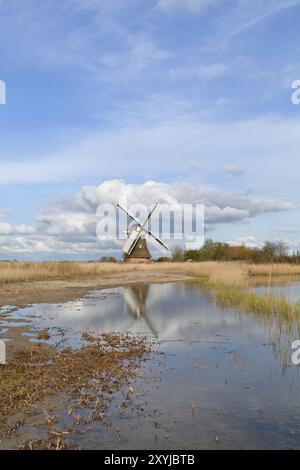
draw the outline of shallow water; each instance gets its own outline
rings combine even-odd
[[[293,302],[300,302],[300,280],[295,280],[295,281],[284,283],[281,285],[259,286],[254,289],[256,293],[261,294],[267,294],[279,296],[284,297]]]
[[[51,328],[52,342],[59,341],[61,329],[65,330],[65,341],[75,346],[80,345],[81,331],[113,331],[147,335],[152,338],[158,351],[166,354],[155,355],[141,367],[134,388],[137,407],[124,410],[120,413],[118,395],[112,401],[105,423],[93,423],[90,431],[82,436],[73,436],[84,448],[125,449],[143,448],[148,449],[253,448],[300,448],[300,380],[297,367],[291,364],[291,344],[297,337],[297,326],[274,318],[234,312],[230,309],[220,309],[214,300],[193,283],[172,283],[155,285],[108,289],[92,293],[88,298],[59,305],[36,305],[9,313],[10,320],[29,318],[32,325],[41,328]]]

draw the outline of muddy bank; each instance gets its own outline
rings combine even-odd
[[[57,303],[69,301],[84,296],[90,291],[97,289],[132,285],[142,283],[160,283],[173,282],[191,279],[193,278],[182,271],[174,272],[162,271],[158,272],[148,271],[145,269],[142,271],[136,271],[124,273],[103,275],[95,277],[89,277],[85,279],[59,280],[25,282],[2,285],[0,288],[0,306],[9,305],[20,307],[30,304],[37,303]]]
[[[77,448],[73,440],[74,436],[88,433],[93,422],[102,422],[105,418],[107,406],[110,402],[113,394],[123,390],[121,404],[124,409],[129,406],[133,392],[132,386],[138,366],[148,358],[151,352],[151,345],[145,338],[105,333],[93,335],[87,333],[82,335],[83,344],[80,349],[66,348],[62,350],[40,344],[32,345],[17,355],[15,359],[1,369],[0,394],[2,399],[0,406],[0,448],[48,449],[59,450],[70,448]],[[53,408],[46,404],[50,397],[55,408],[60,408],[60,414],[53,414]],[[36,427],[31,439],[28,439],[27,427]],[[35,423],[31,418],[39,415],[39,420]],[[64,396],[64,410],[60,397]]]

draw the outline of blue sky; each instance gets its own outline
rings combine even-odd
[[[300,79],[299,36],[300,1],[278,0],[30,0],[0,0],[0,77],[7,85],[7,104],[0,106],[0,252],[1,258],[43,259],[59,257],[88,258],[110,253],[118,255],[120,246],[96,242],[94,214],[99,203],[117,201],[121,191],[130,194],[134,203],[138,199],[150,204],[154,196],[162,203],[168,195],[181,202],[204,202],[207,208],[207,220],[212,238],[235,243],[245,242],[259,246],[266,239],[285,239],[292,249],[300,249],[299,188],[300,106],[293,105],[291,83]]]

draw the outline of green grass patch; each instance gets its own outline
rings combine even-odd
[[[300,303],[298,302],[294,303],[283,297],[269,294],[259,295],[245,287],[235,286],[229,286],[221,284],[217,284],[209,282],[208,279],[201,278],[200,282],[201,286],[211,293],[212,293],[220,307],[224,308],[228,308],[232,307],[236,310],[250,313],[254,313],[266,315],[281,315],[287,319],[291,319],[300,314]]]

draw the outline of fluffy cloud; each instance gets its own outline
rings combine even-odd
[[[32,234],[36,231],[35,227],[23,224],[18,225],[14,225],[6,222],[0,222],[0,235],[24,234]]]
[[[47,256],[64,256],[99,257],[105,254],[113,254],[120,257],[122,242],[117,240],[99,241],[96,236],[96,229],[99,219],[96,215],[97,207],[101,204],[115,204],[119,201],[127,201],[128,205],[140,203],[148,207],[155,202],[163,204],[190,203],[200,203],[205,205],[205,222],[210,231],[218,224],[228,224],[242,222],[262,214],[292,210],[294,206],[292,202],[217,189],[210,186],[196,185],[190,182],[183,182],[163,183],[155,181],[148,181],[143,184],[127,184],[122,180],[117,179],[105,181],[98,186],[84,186],[81,191],[69,198],[55,202],[42,213],[37,215],[37,221],[35,226],[21,225],[14,225],[7,222],[0,222],[0,252],[17,255],[28,254],[43,254]]]
[[[45,215],[39,218],[40,222],[49,223],[54,221],[58,229],[61,225],[68,232],[70,227],[78,232],[95,220],[96,209],[99,204],[109,203],[114,204],[119,200],[126,198],[129,204],[141,203],[149,207],[153,202],[164,203],[195,203],[204,204],[206,208],[206,218],[207,222],[219,223],[236,221],[270,212],[278,212],[290,210],[295,207],[292,201],[287,200],[256,196],[248,193],[221,190],[213,187],[186,182],[163,183],[154,181],[148,181],[142,184],[127,184],[122,180],[117,179],[106,181],[98,186],[84,186],[81,191],[71,198],[60,203],[59,214]],[[87,217],[88,212],[93,219]]]
[[[76,194],[72,197],[53,203],[50,208],[37,216],[36,226],[16,225],[0,222],[0,248],[2,252],[20,254],[31,254],[42,253],[48,255],[61,255],[66,257],[70,255],[98,257],[104,254],[113,254],[120,257],[122,242],[117,240],[99,241],[96,236],[96,227],[99,219],[96,215],[97,207],[102,204],[115,204],[119,201],[127,201],[128,205],[140,203],[148,207],[155,202],[163,204],[190,203],[200,203],[205,205],[205,222],[210,230],[218,224],[230,224],[245,221],[262,214],[292,210],[295,206],[289,201],[256,196],[245,193],[221,190],[216,188],[185,182],[164,183],[153,181],[148,181],[143,184],[127,184],[122,180],[107,180],[98,186],[85,186]]]

